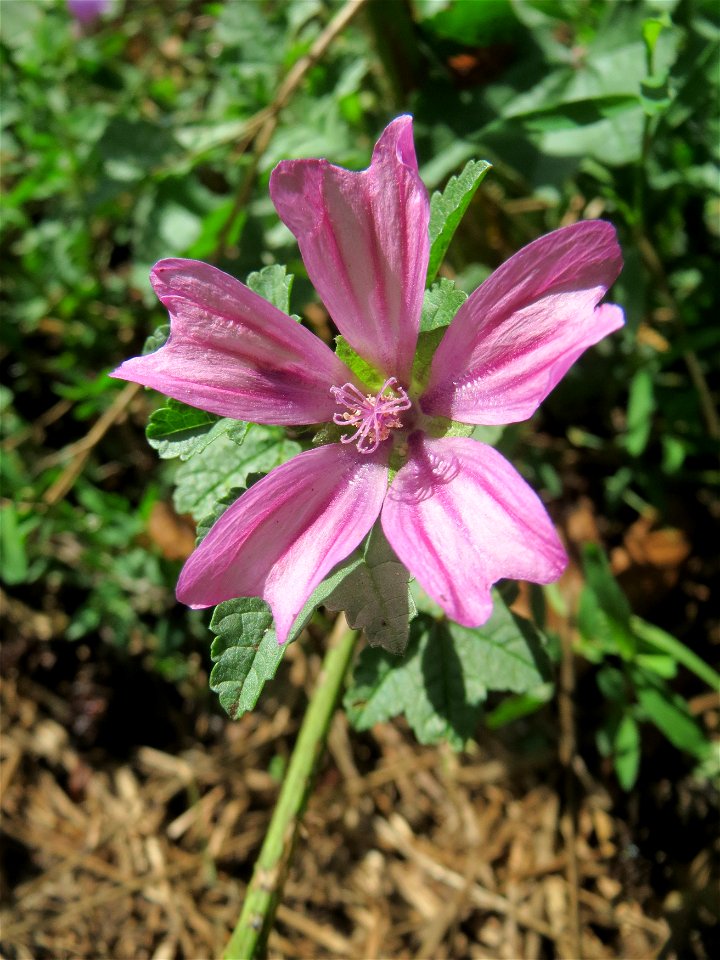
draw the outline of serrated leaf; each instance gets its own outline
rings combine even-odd
[[[216,607],[209,627],[216,635],[211,646],[211,657],[215,662],[210,675],[210,688],[219,695],[220,703],[231,718],[235,719],[254,707],[266,681],[274,676],[285,649],[278,644],[274,633],[272,616],[266,603],[258,598],[243,598],[224,602]]]
[[[162,347],[169,337],[170,331],[170,326],[167,322],[158,327],[155,331],[146,338],[142,351],[142,355],[146,355],[154,352]]]
[[[430,254],[426,282],[426,286],[430,286],[433,282],[453,236],[478,187],[492,165],[485,161],[470,160],[459,175],[451,177],[443,191],[434,193],[431,197],[429,230],[430,242]]]
[[[385,381],[385,377],[352,349],[343,336],[335,337],[337,355],[362,382],[373,392],[379,391]]]
[[[226,435],[236,444],[242,443],[248,428],[248,424],[228,418],[219,418],[215,415],[187,405],[170,397],[160,408],[151,414],[146,429],[146,439],[162,459],[178,458],[184,461],[200,452],[221,436]]]
[[[483,627],[470,629],[448,621],[436,621],[424,614],[412,622],[410,642],[404,659],[399,662],[382,650],[367,648],[361,653],[351,687],[344,700],[352,724],[361,731],[400,714],[405,715],[420,742],[427,744],[447,740],[454,749],[460,749],[475,730],[488,690],[508,690],[520,693],[535,689],[547,679],[550,668],[538,634],[531,624],[513,615],[495,591],[493,616]]]
[[[370,646],[378,646],[397,656],[403,653],[408,643],[410,618],[414,613],[408,591],[409,574],[405,567],[401,564],[384,535],[381,525],[377,523],[369,536],[362,560],[338,585],[325,601],[325,606],[332,611],[345,611],[350,628],[364,631]]]
[[[288,439],[281,427],[251,425],[242,446],[238,446],[225,434],[180,466],[176,475],[175,506],[179,513],[191,513],[196,520],[201,520],[212,511],[215,503],[228,495],[232,489],[245,487],[248,475],[255,472],[266,473],[299,453],[302,447],[296,442]]]
[[[467,294],[463,291],[456,288],[454,282],[446,278],[442,278],[425,291],[421,316],[420,331],[425,332],[448,326],[462,304],[467,298]]]
[[[247,286],[256,293],[267,300],[284,313],[289,314],[291,292],[294,279],[293,274],[288,274],[284,265],[274,264],[255,272],[250,273],[247,278]]]
[[[266,682],[273,678],[286,649],[301,633],[318,607],[322,605],[340,582],[362,562],[362,556],[356,552],[336,567],[330,575],[317,587],[296,618],[283,645],[278,644],[269,607],[261,598],[239,598],[221,603],[215,609],[209,626],[216,636],[211,645],[211,656],[215,663],[210,675],[210,688],[219,695],[220,703],[233,720],[254,708]]]
[[[461,305],[468,297],[464,292],[456,289],[453,282],[443,278],[425,292],[420,328],[411,377],[413,390],[418,393],[422,391],[428,379],[432,359],[450,323]]]

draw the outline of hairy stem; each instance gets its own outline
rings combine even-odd
[[[345,617],[341,614],[336,622],[315,690],[312,695],[295,745],[287,772],[260,853],[256,862],[241,914],[223,955],[224,960],[252,960],[262,955],[272,924],[292,855],[296,835],[311,788],[317,763],[324,750],[330,723],[354,647],[358,632],[348,629]]]

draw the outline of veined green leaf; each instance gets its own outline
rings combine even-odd
[[[430,254],[426,282],[426,286],[430,286],[434,280],[454,234],[478,187],[492,165],[486,161],[470,160],[459,175],[451,177],[443,191],[434,193],[431,198],[429,227],[430,243]]]
[[[368,648],[362,652],[345,703],[352,725],[361,730],[404,713],[420,743],[435,743],[446,739],[454,749],[461,749],[475,730],[488,690],[528,691],[538,688],[549,676],[549,665],[539,635],[532,625],[511,613],[498,594],[494,592],[495,605],[491,618],[483,627],[472,629],[447,621],[436,621],[426,615],[418,616],[411,625],[410,640],[404,660],[400,664],[385,651]]]
[[[301,447],[296,441],[288,440],[282,427],[251,425],[242,446],[238,446],[226,433],[180,466],[177,472],[174,502],[179,513],[192,513],[196,520],[201,520],[213,510],[215,503],[228,495],[233,488],[245,488],[248,475],[252,473],[266,473],[301,452]]]
[[[409,622],[415,612],[408,590],[409,574],[405,567],[401,564],[384,535],[380,524],[376,523],[369,537],[363,553],[362,561],[343,578],[325,602],[325,606],[332,611],[345,610],[350,628],[363,630],[371,646],[378,646],[395,655],[401,655],[407,646],[409,631]]]
[[[169,398],[162,407],[152,413],[149,419],[146,431],[147,440],[163,459],[177,458],[184,461],[202,451],[211,443],[224,435],[238,445],[242,443],[248,428],[248,424],[228,418],[220,418],[215,415]]]
[[[454,281],[446,278],[441,278],[425,291],[421,316],[420,331],[425,332],[448,326],[462,304],[467,298],[467,294],[455,287]]]
[[[273,678],[287,647],[298,638],[317,608],[322,605],[342,581],[363,562],[360,554],[356,552],[338,566],[316,589],[303,607],[291,628],[284,645],[278,644],[269,607],[261,598],[242,598],[226,601],[215,608],[209,627],[216,635],[211,646],[211,656],[215,663],[210,676],[210,688],[219,695],[221,704],[231,718],[235,719],[254,708],[266,682]]]
[[[247,286],[256,293],[267,300],[284,313],[289,314],[290,308],[290,299],[294,276],[288,273],[284,265],[275,264],[264,267],[259,271],[250,273],[247,278]]]

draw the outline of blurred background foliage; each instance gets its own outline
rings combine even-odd
[[[142,435],[157,398],[106,377],[166,319],[147,282],[150,265],[166,255],[206,259],[239,277],[278,261],[296,275],[291,307],[327,339],[333,330],[313,295],[292,237],[278,219],[267,193],[269,173],[280,159],[322,155],[343,166],[363,168],[384,125],[401,111],[414,113],[421,172],[430,190],[439,188],[472,157],[494,163],[452,244],[443,273],[469,292],[520,246],[549,230],[581,218],[606,217],[618,227],[626,267],[611,296],[626,309],[627,326],[578,362],[531,423],[507,428],[499,444],[544,496],[568,540],[575,561],[565,582],[526,601],[557,642],[568,623],[586,668],[578,681],[594,692],[582,706],[587,731],[627,788],[637,777],[641,745],[638,723],[650,719],[689,759],[711,773],[704,733],[688,705],[715,676],[687,659],[688,648],[707,663],[715,661],[720,634],[710,586],[717,576],[718,370],[720,335],[716,266],[720,236],[718,161],[718,8],[715,0],[400,0],[367,3],[309,67],[302,63],[343,5],[332,0],[112,2],[103,17],[83,26],[73,21],[64,3],[15,0],[1,11],[3,211],[2,441],[1,562],[12,663],[24,663],[36,643],[74,643],[81,659],[120,658],[182,686],[208,671],[207,617],[175,605],[173,588],[181,560],[193,546],[194,527],[170,505],[174,463],[159,462]],[[487,718],[495,728],[544,705],[551,694],[544,689],[501,703]],[[282,80],[300,66],[300,81],[279,101]]]

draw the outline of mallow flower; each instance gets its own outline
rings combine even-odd
[[[220,518],[184,565],[177,587],[178,599],[196,609],[236,597],[261,595],[273,610],[278,642],[283,643],[297,614],[320,581],[356,548],[378,520],[397,557],[450,618],[469,627],[483,624],[492,612],[491,586],[502,577],[548,583],[558,578],[567,563],[565,551],[542,502],[510,463],[493,447],[447,428],[451,421],[469,425],[507,424],[528,419],[583,351],[624,324],[620,307],[599,302],[622,268],[614,227],[603,221],[580,222],[541,237],[505,262],[462,304],[437,348],[423,383],[412,380],[429,254],[429,200],[418,172],[410,116],[392,121],[376,144],[369,169],[354,173],[317,158],[281,162],[271,174],[270,193],[279,215],[297,239],[309,277],[349,346],[385,378],[380,389],[371,390],[323,341],[234,278],[207,264],[185,259],[163,259],[152,269],[151,282],[172,319],[169,340],[155,353],[125,361],[113,375],[149,386],[181,401],[226,417],[273,425],[333,424],[337,439],[296,455],[248,489]]]
[[[89,24],[103,15],[110,8],[110,0],[67,0],[67,6],[69,11],[78,23],[85,25]]]

